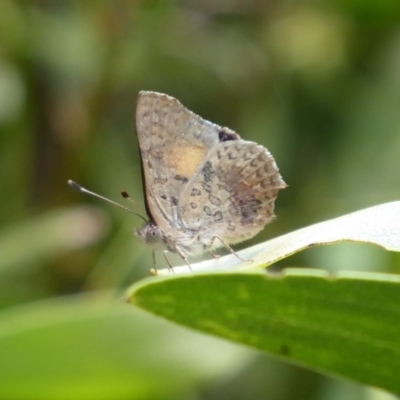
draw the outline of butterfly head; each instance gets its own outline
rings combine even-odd
[[[165,242],[164,235],[162,231],[153,221],[149,221],[144,224],[140,229],[135,228],[134,232],[135,232],[136,236],[140,238],[144,242],[155,247],[163,247]]]

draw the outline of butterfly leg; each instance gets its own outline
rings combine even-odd
[[[253,260],[243,258],[231,248],[229,244],[219,237],[218,236],[214,236],[212,239],[210,248],[211,247],[216,239],[217,239],[221,242],[224,247],[238,258],[243,261],[249,262]]]
[[[174,270],[170,259],[168,255],[168,250],[164,250],[163,253],[168,265],[168,270],[170,270],[173,274],[174,272]]]
[[[154,269],[154,275],[157,275],[157,271],[156,260],[155,250],[152,250],[153,267]]]
[[[177,247],[176,246],[176,250],[177,252],[180,256],[185,262],[191,271],[193,272],[193,271],[188,261],[188,258],[181,248]]]
[[[220,258],[220,255],[213,253],[210,249],[208,252],[212,257],[216,259]]]

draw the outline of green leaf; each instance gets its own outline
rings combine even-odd
[[[174,399],[191,390],[198,384],[229,372],[232,367],[244,362],[250,355],[237,346],[178,328],[139,310],[124,305],[120,299],[114,300],[104,296],[81,296],[35,303],[29,306],[16,307],[0,314],[0,399],[100,399]]]
[[[193,271],[203,271],[221,269],[249,270],[268,266],[282,259],[307,248],[316,246],[336,243],[344,241],[371,243],[393,251],[400,251],[400,201],[382,204],[309,226],[238,252],[241,257],[250,261],[243,261],[233,254],[217,259],[209,260],[190,265]],[[175,275],[184,272],[190,272],[187,266],[174,267]],[[158,270],[159,275],[169,274],[170,270]]]
[[[151,279],[131,287],[129,297],[131,302],[141,308],[180,324],[265,351],[291,362],[331,374],[343,376],[362,383],[379,387],[394,392],[400,392],[400,382],[398,374],[400,370],[400,277],[381,274],[341,274],[334,278],[325,273],[307,270],[290,270],[283,275],[273,277],[260,273],[228,273],[196,274],[166,278]]]

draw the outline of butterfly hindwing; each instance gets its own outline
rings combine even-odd
[[[211,150],[196,174],[190,181],[183,191],[179,201],[182,221],[185,228],[198,231],[199,240],[206,243],[216,237],[230,243],[240,242],[253,236],[261,230],[273,217],[274,202],[279,190],[286,186],[280,175],[272,155],[263,147],[255,143],[242,140],[221,142]]]

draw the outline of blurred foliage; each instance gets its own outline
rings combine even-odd
[[[121,189],[126,189],[139,204],[143,204],[137,143],[134,134],[134,103],[139,90],[152,90],[169,93],[202,117],[236,130],[243,138],[261,143],[273,153],[289,187],[280,194],[276,207],[277,220],[243,247],[315,222],[379,203],[400,199],[400,2],[396,0],[320,0],[298,1],[279,0],[95,1],[4,0],[0,2],[0,308],[0,336],[9,334],[7,313],[27,312],[24,307],[32,307],[32,315],[41,315],[42,307],[56,307],[59,296],[68,295],[67,299],[106,289],[118,290],[147,275],[152,264],[151,252],[133,237],[132,227],[140,225],[140,220],[95,199],[85,197],[66,186],[69,178],[107,197],[117,199]],[[229,369],[210,357],[209,366],[221,371],[199,377],[172,398],[237,399],[241,398],[300,399],[384,399],[385,394],[295,368],[260,355],[253,363],[245,356]],[[362,245],[344,245],[313,249],[283,261],[279,267],[304,265],[332,270],[357,269],[399,273],[400,256]],[[196,334],[175,327],[180,341],[190,340]],[[54,369],[70,349],[59,348],[59,358],[54,357]],[[91,360],[97,366],[108,361],[106,356]],[[146,392],[143,382],[142,398],[149,398],[154,392]],[[12,360],[0,356],[2,367]],[[175,372],[184,380],[185,369]],[[118,343],[124,349],[128,336]],[[171,345],[165,338],[165,350]]]

